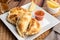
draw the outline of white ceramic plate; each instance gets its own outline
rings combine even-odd
[[[1,15],[0,14],[0,18],[9,29],[14,35],[18,40],[32,40],[40,35],[46,31],[53,27],[60,22],[60,21],[48,13],[43,9],[40,7],[36,5],[36,7],[35,11],[32,12],[32,17],[34,17],[34,12],[37,10],[41,10],[45,12],[45,16],[43,20],[38,22],[41,24],[41,29],[39,33],[35,35],[24,38],[23,38],[20,36],[19,35],[16,30],[16,29],[13,25],[8,22],[7,22],[6,18],[8,14],[8,12]],[[30,3],[27,4],[21,7],[28,9],[26,8],[30,8],[28,7],[32,4]]]

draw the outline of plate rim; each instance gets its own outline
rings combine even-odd
[[[50,16],[58,21],[59,21],[59,22],[58,22],[54,25],[48,29],[43,32],[43,33],[53,27],[59,23],[60,23],[60,22],[58,19],[53,16],[47,12],[42,8],[40,6],[41,9],[47,13],[47,15],[51,15]],[[8,13],[5,13],[0,15],[0,19],[4,22],[2,19],[2,16]],[[11,31],[12,30],[8,28],[13,34],[18,40],[20,38],[17,38],[17,36]],[[29,3],[25,5],[31,4]],[[8,27],[5,23],[4,24]],[[36,35],[35,39],[37,37]],[[25,6],[24,4],[23,6]],[[38,5],[38,7],[39,7],[39,6]]]

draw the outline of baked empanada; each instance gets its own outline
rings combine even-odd
[[[8,15],[7,20],[11,23],[15,25],[16,25],[17,20],[21,18],[23,16],[26,11],[27,13],[27,10],[20,7],[16,7],[12,9],[11,9]]]
[[[17,26],[17,30],[20,35],[20,36],[24,37],[25,35],[26,30],[27,30],[30,20],[31,20],[32,16],[30,12],[25,12],[25,13],[22,17],[22,19],[21,17],[19,21],[18,19]]]
[[[27,36],[37,34],[40,30],[40,25],[36,19],[34,18],[32,18],[29,24],[29,27],[27,28],[26,35],[29,35]]]

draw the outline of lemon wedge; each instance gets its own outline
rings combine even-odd
[[[35,10],[36,6],[36,5],[32,0],[30,7],[29,6],[29,11],[31,11],[31,12]]]
[[[50,0],[52,1],[47,1],[47,3],[48,7],[53,8],[58,8],[60,6],[57,2]]]

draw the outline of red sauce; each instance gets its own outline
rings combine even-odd
[[[39,10],[35,12],[35,18],[38,20],[42,20],[44,16],[45,13],[43,11]]]

